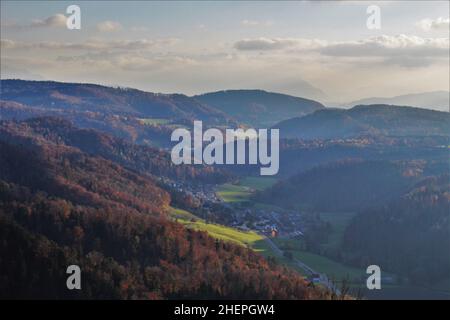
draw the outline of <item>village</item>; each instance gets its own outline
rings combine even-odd
[[[195,185],[188,183],[170,182],[170,186],[176,190],[196,199],[201,203],[201,218],[208,220],[214,219],[214,222],[227,225],[242,231],[255,231],[268,237],[298,238],[304,236],[304,232],[302,216],[299,211],[291,211],[278,208],[273,208],[261,206],[256,206],[252,201],[232,202],[226,202],[220,195],[218,190],[221,185]],[[224,213],[219,217],[212,213],[216,211],[221,211]],[[250,189],[250,193],[255,191]]]

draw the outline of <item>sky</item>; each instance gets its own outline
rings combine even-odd
[[[153,92],[194,94],[227,89],[261,89],[317,99],[322,102],[341,103],[369,97],[383,97],[449,89],[449,1],[337,1],[247,1],[182,1],[178,2],[138,1],[1,1],[1,77],[74,82],[85,82],[136,88]],[[66,8],[74,3],[81,8],[81,30],[69,30],[66,26]],[[371,4],[380,8],[380,29],[369,29],[366,23],[369,16],[367,9]]]

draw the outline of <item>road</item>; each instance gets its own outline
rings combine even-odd
[[[323,285],[337,295],[340,295],[340,291],[328,278],[326,274],[322,274],[318,272],[317,272],[307,265],[298,259],[294,257],[293,260],[298,266],[306,272],[306,274],[311,275],[315,274],[319,275],[319,283]],[[266,241],[276,254],[280,257],[284,257],[283,251],[269,238],[265,236],[264,237]]]

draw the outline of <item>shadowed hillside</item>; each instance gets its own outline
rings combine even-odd
[[[417,108],[382,105],[371,105],[369,106],[357,106],[349,110],[333,109],[320,110],[309,115],[299,118],[295,118],[280,122],[273,128],[279,128],[281,137],[288,138],[315,139],[339,139],[353,137],[373,135],[400,136],[450,136],[450,113],[429,110]]]
[[[257,196],[260,201],[271,203],[290,208],[310,208],[321,211],[352,211],[383,204],[403,194],[415,183],[426,176],[438,172],[446,172],[448,163],[443,162],[407,161],[378,161],[346,160],[319,166],[291,177],[278,183]]]
[[[211,106],[235,118],[241,122],[257,127],[265,127],[273,125],[279,121],[307,114],[325,107],[320,103],[312,100],[276,93],[259,90],[227,90],[194,96],[195,99]]]
[[[404,280],[409,280],[414,283],[424,285],[433,285],[450,278],[450,183],[448,173],[443,175],[425,179],[387,205],[364,211],[355,217],[346,230],[342,247],[344,252],[343,257],[348,263],[362,266],[372,263],[379,265],[383,270],[395,272]]]
[[[115,88],[93,84],[69,83],[46,81],[1,80],[2,100],[15,102],[36,108],[55,109],[97,112],[142,118],[159,118],[175,120],[202,120],[211,124],[225,124],[231,121],[225,114],[196,100],[181,94],[162,94],[147,92],[129,88]]]

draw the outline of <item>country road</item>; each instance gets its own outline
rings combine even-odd
[[[295,263],[309,275],[313,275],[315,274],[319,275],[319,283],[323,285],[337,295],[340,295],[340,291],[328,278],[326,274],[322,274],[318,272],[317,272],[307,265],[298,259],[294,257],[293,259]],[[283,251],[269,238],[265,236],[264,237],[266,241],[277,255],[280,257],[284,257]]]

